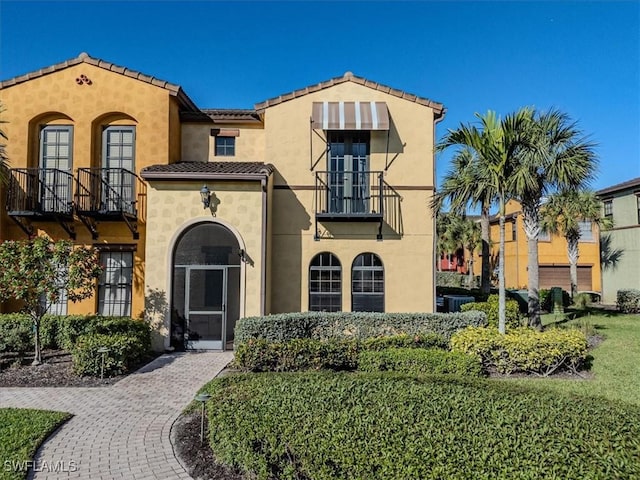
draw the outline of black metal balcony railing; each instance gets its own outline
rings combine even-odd
[[[321,171],[316,173],[315,194],[316,216],[320,218],[336,220],[369,220],[374,221],[383,217],[384,203],[382,199],[384,187],[383,172],[379,171]]]
[[[79,168],[77,174],[76,209],[79,215],[94,216],[126,215],[134,218],[137,217],[137,184],[140,179],[135,173],[125,169],[117,168]]]
[[[63,170],[48,168],[16,168],[10,170],[10,176],[7,197],[6,210],[10,216],[31,217],[29,216],[49,217],[53,218],[62,216],[70,218],[73,214],[72,191],[73,177],[71,173]]]

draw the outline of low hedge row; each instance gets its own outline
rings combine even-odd
[[[59,316],[47,315],[42,318],[40,329],[40,340],[43,348],[62,349],[71,352],[75,370],[81,374],[100,375],[100,362],[96,370],[95,363],[102,360],[95,350],[102,345],[111,350],[104,358],[108,367],[105,371],[106,375],[118,374],[140,362],[151,351],[151,333],[149,325],[145,322],[125,317],[107,317],[92,315],[79,315]],[[23,353],[32,351],[34,347],[33,322],[29,316],[20,314],[1,314],[0,319],[0,352],[10,351]]]
[[[235,340],[236,347],[252,339],[262,339],[275,342],[281,342],[294,339],[309,338],[320,340],[332,339],[357,340],[391,335],[406,334],[410,335],[423,334],[436,334],[448,340],[453,333],[468,326],[483,326],[487,324],[485,314],[477,312],[446,313],[388,313],[342,312],[331,313],[323,312],[304,312],[271,315],[262,317],[250,317],[239,320],[236,325]]]
[[[362,351],[358,357],[358,370],[367,372],[386,371],[392,371],[415,375],[416,374],[435,374],[444,375],[448,374],[479,377],[483,375],[482,363],[479,358],[462,353],[433,348],[424,349],[406,348],[389,348],[378,351]]]
[[[313,369],[352,370],[358,367],[358,354],[363,351],[383,351],[389,348],[417,349],[432,348],[445,348],[447,344],[441,337],[433,334],[425,335],[398,335],[368,339],[360,341],[353,339],[339,339],[323,340],[306,338],[275,342],[263,339],[251,339],[244,343],[238,345],[236,349],[234,363],[236,367],[246,371],[262,372],[269,371],[299,371]]]
[[[460,352],[473,355],[480,358],[485,368],[495,368],[499,373],[509,374],[517,372],[533,373],[545,376],[549,375],[557,370],[567,369],[573,372],[577,371],[585,361],[587,353],[587,340],[584,333],[576,329],[551,329],[541,332],[528,328],[523,327],[512,330],[503,335],[494,328],[480,328],[470,327],[453,335],[450,342],[452,351]]]
[[[640,313],[640,290],[634,289],[626,289],[622,290],[617,290],[617,307],[621,312],[626,313]]]
[[[489,327],[498,327],[499,317],[498,313],[499,307],[499,296],[491,294],[488,298],[486,302],[475,302],[464,304],[461,307],[462,312],[477,311],[485,312]],[[506,329],[516,328],[521,325],[521,321],[519,305],[516,300],[506,299],[505,305]]]
[[[208,440],[217,460],[244,470],[251,479],[362,479],[404,480],[409,479],[490,479],[495,480],[640,478],[640,408],[634,405],[528,389],[503,382],[430,376],[413,377],[392,373],[358,373],[306,372],[289,374],[233,375],[214,380],[203,389],[213,395],[208,404],[210,431]]]

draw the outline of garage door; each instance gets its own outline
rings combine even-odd
[[[570,268],[568,264],[565,266],[539,266],[539,288],[544,289],[548,289],[555,286],[560,287],[567,291],[570,291]],[[592,266],[578,266],[577,270],[578,278],[578,291],[592,291]]]

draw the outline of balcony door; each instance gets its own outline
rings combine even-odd
[[[47,213],[63,213],[71,209],[72,132],[74,127],[66,125],[49,125],[42,128],[40,138],[39,178],[37,183],[39,187],[38,195],[41,211]]]
[[[368,131],[351,132],[337,131],[328,132],[328,203],[329,213],[350,214],[367,213],[369,209],[370,196],[369,179],[369,169],[370,135]]]
[[[135,126],[108,126],[103,133],[103,161],[101,203],[101,209],[109,212],[118,211],[134,214],[135,208]]]

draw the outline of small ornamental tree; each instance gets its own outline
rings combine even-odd
[[[38,366],[42,362],[40,339],[40,324],[42,318],[52,304],[57,303],[65,290],[68,299],[74,302],[90,297],[94,294],[96,282],[102,271],[97,250],[92,247],[80,247],[67,240],[53,241],[44,235],[26,241],[6,241],[0,244],[0,301],[14,299],[23,303],[25,312],[30,315],[33,322],[35,351],[33,364]]]

